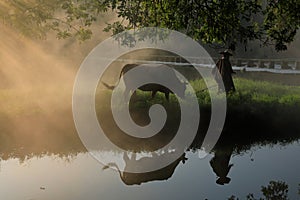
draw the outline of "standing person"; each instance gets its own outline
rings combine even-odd
[[[233,92],[235,91],[235,88],[232,77],[231,73],[235,73],[232,68],[231,64],[228,57],[233,55],[228,51],[230,50],[226,50],[222,52],[219,53],[222,55],[221,59],[217,62],[216,67],[218,70],[219,71],[215,71],[215,78],[217,82],[219,87],[219,91],[221,90],[220,87],[221,81],[223,81],[226,93]]]

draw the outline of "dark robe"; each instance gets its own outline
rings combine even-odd
[[[216,70],[215,74],[215,78],[218,84],[219,88],[220,91],[221,89],[221,87],[220,86],[222,82],[221,82],[223,79],[223,83],[225,88],[226,93],[228,93],[231,91],[235,92],[235,87],[233,82],[232,75],[230,74],[234,73],[231,64],[229,60],[229,56],[225,55],[217,62],[216,67],[218,70],[218,71]]]

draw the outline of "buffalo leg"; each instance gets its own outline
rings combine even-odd
[[[169,92],[165,92],[165,97],[167,100],[168,102],[169,100]]]
[[[154,90],[152,92],[152,100],[154,98],[157,92],[158,91]]]

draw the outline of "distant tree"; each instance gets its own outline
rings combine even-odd
[[[248,194],[246,198],[248,200],[287,200],[288,198],[288,186],[285,182],[279,181],[270,181],[268,185],[266,186],[262,186],[261,189],[262,194],[263,192],[263,197],[261,197],[258,199],[255,198],[253,194]],[[237,200],[240,199],[236,197],[232,195],[228,200]]]
[[[284,182],[278,181],[270,181],[268,186],[262,186],[262,188],[261,190],[266,199],[267,200],[275,200],[273,199],[280,200],[287,200],[288,189],[288,185]]]
[[[110,31],[114,34],[118,33],[124,30],[142,27],[162,27],[180,31],[199,41],[210,44],[234,48],[238,42],[246,45],[249,40],[259,39],[264,45],[273,44],[278,51],[287,49],[287,44],[291,43],[294,39],[300,24],[300,0],[180,0],[155,0],[151,1],[145,0],[60,0],[11,0],[1,4],[6,5],[7,9],[1,9],[0,14],[4,19],[26,33],[34,35],[44,36],[47,31],[51,29],[57,31],[58,38],[64,38],[72,36],[76,36],[81,40],[89,39],[92,33],[89,27],[96,21],[99,14],[111,10],[117,14],[118,18],[114,23],[106,25],[105,31]]]

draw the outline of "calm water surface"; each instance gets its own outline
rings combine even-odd
[[[298,185],[300,181],[299,171],[300,167],[300,144],[295,141],[286,145],[255,145],[251,149],[239,154],[235,153],[231,154],[230,163],[233,164],[227,176],[232,179],[228,184],[222,185],[216,184],[217,176],[213,170],[210,161],[215,156],[214,152],[203,159],[199,159],[197,153],[187,152],[186,155],[187,159],[185,163],[180,162],[171,177],[165,180],[147,182],[140,185],[126,185],[121,179],[117,171],[112,169],[102,170],[102,165],[95,160],[87,153],[83,153],[73,154],[69,156],[45,155],[35,156],[22,160],[13,157],[1,161],[0,182],[0,199],[11,200],[17,200],[21,199],[28,200],[39,199],[48,200],[58,199],[73,200],[90,199],[88,200],[109,199],[202,199],[226,199],[232,195],[234,195],[244,199],[248,193],[253,193],[259,198],[261,185],[267,185],[271,180],[284,181],[289,185],[289,199],[299,199],[298,190]]]

